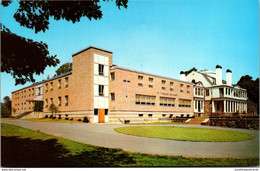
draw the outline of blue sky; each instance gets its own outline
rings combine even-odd
[[[57,55],[61,62],[59,66],[46,68],[44,74],[35,77],[38,82],[47,78],[48,75],[53,76],[57,68],[64,63],[72,61],[72,54],[91,45],[112,51],[113,53],[113,63],[120,66],[179,79],[179,71],[186,70],[195,67],[199,70],[207,69],[214,70],[217,63],[223,67],[223,79],[225,79],[225,70],[230,69],[233,73],[233,83],[237,82],[241,76],[248,74],[255,79],[259,77],[259,4],[258,0],[138,0],[130,0],[127,9],[118,10],[114,2],[102,2],[103,19],[99,20],[94,20],[90,21],[86,18],[82,18],[79,23],[75,23],[64,21],[50,21],[49,30],[35,34],[33,30],[22,27],[12,17],[17,7],[17,3],[13,3],[9,7],[1,8],[1,22],[13,32],[21,36],[32,39],[36,41],[43,41],[49,45],[49,50],[52,55]],[[16,86],[13,77],[5,73],[1,73],[1,99],[5,96],[11,96],[11,92],[31,84],[32,83]]]

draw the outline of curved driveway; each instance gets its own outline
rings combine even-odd
[[[221,128],[213,127],[219,129],[223,129],[234,130],[252,134],[256,137],[252,140],[236,142],[197,142],[181,141],[158,139],[152,138],[148,138],[126,135],[119,133],[115,132],[113,129],[117,127],[128,126],[126,125],[102,124],[67,123],[34,122],[31,121],[15,120],[2,120],[3,123],[7,123],[31,129],[36,130],[49,134],[73,140],[84,143],[93,145],[106,147],[111,148],[120,148],[126,151],[154,154],[195,157],[216,157],[249,158],[259,158],[259,131],[257,130],[234,129],[226,128]],[[209,128],[205,126],[185,125],[162,125],[165,126],[185,126]]]

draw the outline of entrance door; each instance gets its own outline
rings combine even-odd
[[[98,109],[98,111],[99,123],[104,123],[105,121],[105,109]]]

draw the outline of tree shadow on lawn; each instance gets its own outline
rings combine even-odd
[[[39,140],[35,140],[28,138],[22,139],[16,136],[11,137],[1,136],[1,157],[2,161],[1,165],[4,167],[112,167],[121,166],[127,164],[132,164],[136,163],[132,157],[131,157],[125,152],[119,149],[113,149],[98,147],[93,150],[89,151],[85,151],[79,154],[75,155],[68,154],[70,151],[65,148],[57,142],[57,139]]]

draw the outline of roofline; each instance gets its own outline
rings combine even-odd
[[[52,81],[52,80],[66,76],[72,74],[72,71],[65,73],[61,75],[56,76],[47,80],[43,80],[39,82],[34,83],[28,86],[17,90],[10,93],[12,94],[16,92],[20,91],[24,89],[26,89],[30,87],[34,87],[38,85],[42,84],[46,82]]]
[[[116,65],[113,66],[112,67],[111,65],[110,70],[120,69],[121,70],[133,72],[140,74],[149,75],[149,76],[158,77],[164,79],[166,79],[176,81],[185,83],[189,84],[194,85],[194,83],[184,81],[168,77],[158,75],[145,72],[134,70],[123,67],[120,67]]]
[[[113,52],[103,49],[97,47],[91,46],[88,47],[83,49],[73,54],[72,53],[72,57],[77,55],[87,50],[92,48],[95,49],[100,50],[105,52],[110,53],[112,54]]]

